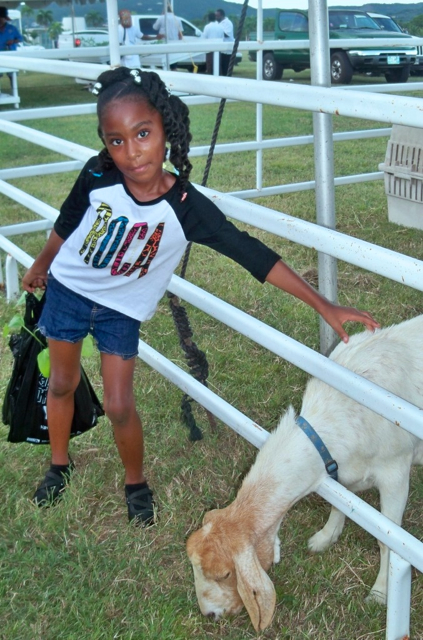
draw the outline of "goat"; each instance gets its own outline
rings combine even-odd
[[[286,512],[302,498],[316,490],[327,476],[326,468],[316,448],[297,425],[294,409],[289,407],[276,430],[272,432],[258,454],[254,464],[245,478],[235,500],[226,508],[207,512],[200,529],[192,534],[187,541],[187,551],[193,568],[196,592],[201,612],[216,619],[223,615],[236,614],[245,606],[256,631],[265,629],[271,623],[276,601],[275,589],[267,573],[271,565],[280,561],[279,529]],[[414,464],[423,464],[423,441],[319,380],[313,377],[307,384],[300,413],[315,429],[338,464],[339,482],[353,492],[377,487],[380,495],[381,512],[397,524],[401,523],[408,496],[410,468]],[[352,336],[347,344],[341,342],[331,354],[330,359],[423,409],[423,315],[394,326]],[[322,529],[310,538],[308,545],[311,551],[318,552],[327,548],[339,538],[345,522],[345,515],[333,506],[328,521]],[[386,604],[389,555],[386,547],[380,542],[380,571],[368,597]]]

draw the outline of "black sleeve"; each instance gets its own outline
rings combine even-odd
[[[71,191],[61,207],[60,213],[55,222],[54,229],[59,236],[65,241],[79,225],[89,205],[89,195],[94,179],[93,171],[98,162],[98,158],[96,155],[86,163],[76,181]]]
[[[259,282],[264,282],[270,271],[281,257],[259,240],[240,230],[231,222],[227,218],[213,202],[190,185],[187,190],[187,199],[182,203],[175,203],[175,209],[184,231],[187,240],[207,246],[235,261],[251,273]]]

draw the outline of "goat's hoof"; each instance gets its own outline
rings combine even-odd
[[[308,549],[315,553],[323,551],[330,547],[332,543],[332,539],[327,537],[322,531],[319,531],[308,540]]]
[[[386,606],[387,602],[387,596],[385,592],[378,591],[376,590],[372,590],[366,598],[365,601],[368,603],[375,603]]]

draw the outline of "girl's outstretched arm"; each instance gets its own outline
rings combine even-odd
[[[276,263],[267,276],[266,281],[282,290],[293,295],[315,309],[334,330],[340,337],[343,342],[348,342],[348,335],[344,329],[343,324],[348,321],[353,321],[362,323],[369,330],[373,330],[381,325],[367,312],[358,310],[351,307],[342,307],[330,302],[312,287],[287,265],[281,260]]]
[[[53,229],[46,244],[41,252],[24,276],[22,282],[23,289],[32,293],[36,288],[45,289],[47,281],[47,274],[51,264],[61,247],[64,241]]]

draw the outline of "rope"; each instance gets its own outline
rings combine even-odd
[[[178,297],[168,291],[169,303],[173,318],[179,338],[179,342],[185,356],[191,375],[207,387],[207,379],[209,370],[208,363],[205,353],[201,351],[192,339],[193,334],[186,309],[180,305]],[[201,440],[203,435],[196,423],[192,410],[193,399],[184,393],[181,403],[181,418],[189,430],[189,441]],[[220,102],[201,185],[206,187],[226,102],[224,97]],[[248,6],[248,0],[244,0],[239,22],[228,66],[227,77],[232,76],[234,65]],[[185,279],[186,272],[191,251],[192,243],[190,242],[187,247],[183,259],[180,274],[181,278]],[[216,430],[216,423],[215,418],[210,412],[206,410],[212,433]]]

